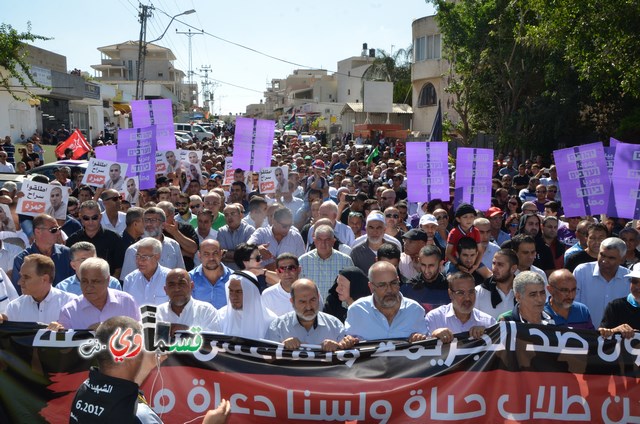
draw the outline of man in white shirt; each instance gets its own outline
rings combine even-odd
[[[480,217],[482,218],[476,218],[473,225],[477,228],[480,234],[480,241],[479,245],[484,246],[484,254],[481,261],[488,269],[491,267],[494,254],[500,250],[500,246],[490,240],[491,236],[491,222],[486,218]]]
[[[126,228],[126,213],[120,211],[121,201],[121,196],[119,192],[114,189],[108,189],[101,193],[100,198],[105,209],[101,219],[101,224],[103,228],[116,232],[117,234],[121,236]]]
[[[513,237],[511,247],[516,253],[518,257],[518,269],[515,274],[516,275],[524,271],[531,271],[539,274],[542,278],[546,286],[548,282],[547,277],[543,270],[533,265],[537,254],[535,240],[532,236],[520,234]]]
[[[518,257],[514,251],[510,249],[501,249],[494,255],[492,263],[492,276],[476,287],[477,292],[475,306],[477,309],[490,315],[496,319],[503,313],[512,310],[515,303],[515,297],[513,289],[513,283],[518,266]]]
[[[166,220],[166,216],[163,210],[157,207],[151,207],[146,209],[143,216],[144,228],[144,238],[153,238],[161,242],[161,254],[159,262],[163,267],[171,269],[176,268],[185,268],[184,258],[183,258],[180,245],[177,241],[163,235],[163,227]],[[136,254],[140,241],[129,247],[126,252],[121,274],[121,278],[126,276],[136,269]]]
[[[164,290],[167,273],[171,270],[159,264],[162,248],[162,244],[155,238],[147,237],[136,243],[138,249],[135,253],[135,261],[138,268],[127,275],[124,279],[123,290],[132,295],[139,306],[148,305],[159,305],[169,300]]]
[[[0,315],[5,312],[9,303],[19,297],[15,288],[6,273],[0,267]]]
[[[193,281],[186,270],[182,269],[173,269],[167,274],[164,289],[165,293],[169,297],[169,301],[159,305],[156,314],[157,320],[171,323],[171,334],[173,335],[176,330],[187,330],[192,327],[199,327],[203,331],[211,331],[220,332],[221,330],[218,313],[216,309],[209,303],[194,299],[191,295],[194,285]]]
[[[12,276],[12,269],[15,257],[22,252],[23,249],[15,245],[4,241],[0,239],[0,269],[4,270],[9,278],[13,277]]]
[[[7,153],[3,151],[0,151],[0,172],[7,173],[15,173],[14,165],[7,161],[8,157]]]
[[[55,266],[52,259],[39,253],[26,256],[19,273],[19,284],[23,294],[18,298],[9,303],[5,312],[0,319],[0,323],[4,320],[11,321],[36,322],[48,324],[57,321],[61,309],[68,302],[76,298],[74,294],[66,293],[51,286],[55,276]]]
[[[196,231],[200,244],[205,240],[216,240],[218,232],[212,228],[213,218],[213,214],[211,210],[205,209],[198,214],[196,220],[197,224]]]
[[[276,271],[281,281],[265,289],[262,294],[262,300],[263,306],[267,308],[279,316],[294,310],[290,300],[291,296],[290,292],[292,283],[298,279],[301,272],[297,256],[287,253],[283,253],[276,258]]]

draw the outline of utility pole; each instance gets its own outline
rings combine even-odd
[[[139,21],[141,25],[140,31],[138,57],[136,83],[136,92],[135,97],[137,101],[144,97],[144,68],[146,53],[146,41],[147,19],[152,16],[151,10],[153,10],[153,6],[149,6],[140,4],[141,10],[139,14]]]
[[[192,32],[189,28],[187,32],[179,32],[176,28],[176,34],[187,35],[189,39],[188,45],[189,51],[189,65],[188,78],[189,90],[192,90],[193,81],[192,78],[194,73],[192,69],[192,37],[196,35],[203,35],[203,29],[202,32]],[[191,109],[193,106],[193,93],[190,93],[190,103],[189,108]]]
[[[209,104],[211,94],[209,88],[210,83],[208,79],[208,74],[211,70],[211,65],[204,65],[197,71],[204,72],[204,80],[202,83],[203,102],[203,108],[208,111],[210,111]]]

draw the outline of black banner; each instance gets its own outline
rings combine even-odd
[[[225,397],[233,403],[230,423],[335,422],[398,423],[412,422],[604,422],[640,422],[640,393],[638,386],[640,355],[640,334],[627,341],[617,336],[606,341],[595,332],[503,322],[489,329],[481,340],[471,340],[466,333],[457,334],[453,343],[445,345],[434,339],[412,344],[396,341],[363,344],[356,349],[332,353],[309,350],[290,351],[271,344],[212,334],[183,334],[169,349],[169,357],[157,372],[152,372],[143,388],[151,405],[166,423],[186,422],[202,415]],[[78,386],[86,379],[91,360],[83,357],[92,349],[93,335],[85,331],[52,332],[24,324],[7,323],[0,325],[1,385],[0,423],[68,422],[71,401]],[[117,354],[136,354],[135,345]]]

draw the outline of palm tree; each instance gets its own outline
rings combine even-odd
[[[393,103],[406,103],[411,104],[412,89],[411,80],[411,72],[412,44],[407,49],[400,49],[390,54],[381,49],[377,50],[376,58],[363,74],[361,86],[361,97],[364,98],[364,81],[386,81],[394,83],[393,98]]]

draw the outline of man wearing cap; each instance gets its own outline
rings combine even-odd
[[[367,216],[366,223],[366,235],[361,237],[354,242],[351,255],[354,265],[361,269],[366,273],[376,260],[376,252],[381,245],[386,242],[392,242],[395,244],[400,245],[399,241],[395,238],[387,235],[388,239],[385,236],[385,216],[379,211],[373,211]]]
[[[611,301],[606,306],[602,320],[599,326],[598,330],[603,337],[610,337],[615,333],[621,333],[624,338],[629,339],[635,336],[635,331],[640,329],[640,269],[635,269],[625,276],[630,283],[628,295]]]
[[[306,194],[311,189],[321,190],[323,194],[323,199],[327,199],[329,196],[329,185],[327,180],[322,175],[325,169],[325,164],[322,160],[318,159],[313,162],[313,175],[307,178]]]
[[[500,246],[506,241],[510,240],[510,234],[502,230],[502,228],[504,217],[504,212],[500,208],[494,207],[490,207],[485,214],[485,217],[489,220],[490,224],[490,241]]]
[[[428,238],[427,234],[421,229],[412,229],[402,235],[404,242],[404,250],[401,254],[399,266],[399,271],[402,276],[409,280],[416,276],[420,273],[419,254],[420,250],[426,245]]]

